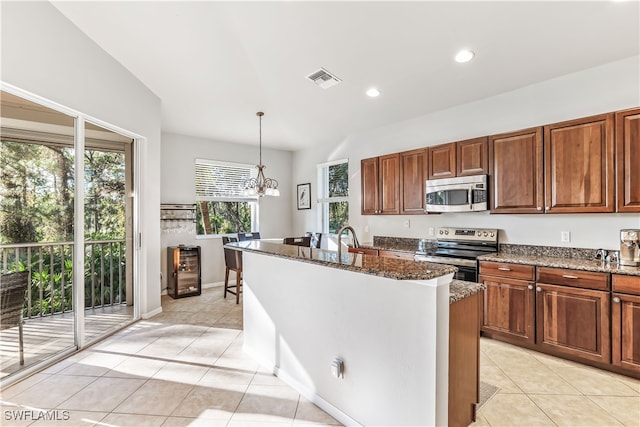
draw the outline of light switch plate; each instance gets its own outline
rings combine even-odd
[[[561,242],[567,243],[571,241],[571,233],[568,231],[564,231],[562,232],[561,233]]]

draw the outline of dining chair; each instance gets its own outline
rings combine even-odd
[[[242,232],[241,234],[239,231],[238,236],[238,241],[242,241],[259,239],[261,238],[259,232],[254,232],[246,233]]]
[[[225,269],[224,298],[226,299],[227,292],[236,296],[236,304],[239,304],[239,299],[242,292],[242,269],[243,271],[242,255],[241,251],[225,247],[226,243],[235,242],[239,240],[235,237],[230,237],[222,236],[222,242],[224,251],[226,271]],[[235,271],[235,285],[228,285],[230,271]]]
[[[293,245],[305,247],[310,247],[311,245],[311,237],[309,236],[305,236],[303,237],[288,237],[284,238],[283,243],[289,245]]]
[[[310,236],[311,238],[311,242],[310,246],[317,249],[321,248],[321,243],[322,233],[316,232],[318,233],[310,232],[305,232],[305,236]]]

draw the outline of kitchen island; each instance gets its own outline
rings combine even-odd
[[[345,425],[444,425],[448,424],[449,344],[449,310],[451,301],[458,301],[477,293],[482,288],[460,283],[451,288],[458,291],[451,295],[450,288],[455,267],[444,265],[349,253],[338,259],[336,252],[256,240],[229,244],[228,247],[243,251],[244,350],[264,366]],[[466,364],[477,366],[477,354],[468,353]],[[471,334],[470,340],[477,340],[477,334]]]

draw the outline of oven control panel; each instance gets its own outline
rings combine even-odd
[[[498,229],[470,228],[442,227],[437,229],[436,234],[438,240],[451,240],[487,242],[498,242]]]

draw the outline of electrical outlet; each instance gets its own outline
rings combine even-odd
[[[564,231],[562,232],[561,233],[561,242],[567,243],[571,241],[571,233],[568,231]]]
[[[428,235],[430,236],[434,236],[435,234],[435,232],[434,227],[429,227],[428,230]]]
[[[410,228],[410,220],[405,220],[404,223],[404,227],[406,228]]]

